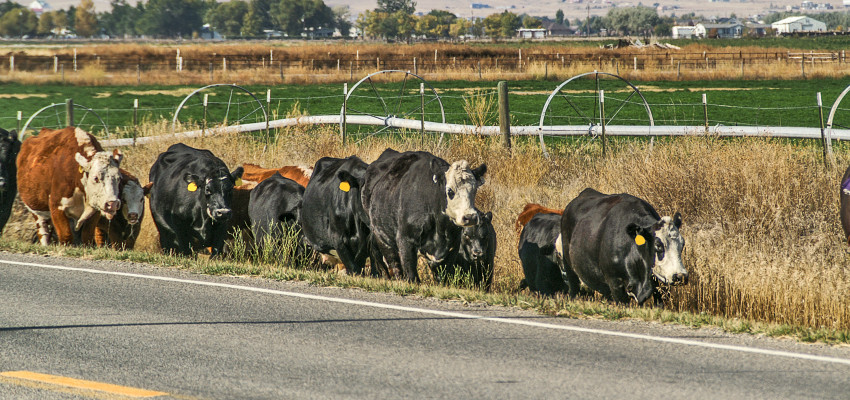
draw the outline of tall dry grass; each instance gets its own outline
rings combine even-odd
[[[63,48],[0,48],[0,71],[8,71],[10,67],[4,58],[15,54],[18,71],[0,76],[0,81],[32,84],[51,82],[62,82],[81,85],[125,84],[196,85],[224,82],[239,82],[243,84],[311,84],[355,81],[372,72],[387,69],[410,70],[430,81],[457,80],[549,79],[564,80],[581,73],[594,70],[618,74],[628,79],[649,81],[656,80],[766,79],[833,78],[848,76],[848,70],[840,52],[831,52],[834,58],[802,61],[788,53],[803,53],[795,49],[746,47],[720,48],[692,43],[680,49],[640,48],[607,49],[546,44],[539,44],[521,49],[497,46],[438,43],[405,45],[370,44],[357,42],[274,45],[258,42],[214,44],[139,44],[85,45]],[[53,56],[59,57],[65,73],[54,72]],[[184,71],[177,72],[177,51],[183,59]],[[71,65],[75,48],[77,52],[78,70],[74,71]],[[91,70],[94,66],[102,71]],[[228,67],[224,69],[225,57]]]

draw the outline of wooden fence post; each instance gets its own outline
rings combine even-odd
[[[138,127],[138,111],[139,103],[138,99],[134,99],[133,114],[133,128],[132,132],[133,146],[137,145],[136,144],[137,135]]]
[[[18,110],[20,111],[17,111],[17,131],[20,137],[22,126],[22,111]]]
[[[420,146],[424,146],[425,128],[425,98],[424,94],[425,92],[424,86],[424,82],[420,82],[420,101],[421,115],[420,138]]]
[[[706,135],[708,133],[709,125],[708,115],[707,98],[705,93],[702,94],[702,99],[704,114],[704,123],[705,131]]]
[[[269,136],[270,132],[270,120],[271,116],[270,116],[271,94],[271,89],[267,89],[267,96],[266,101],[267,99],[266,116],[266,133],[267,137]]]
[[[67,100],[66,98],[66,126],[74,126],[74,102],[72,98],[68,98]]]
[[[607,143],[606,130],[605,119],[604,96],[604,90],[600,90],[599,93],[600,120],[602,141],[602,147],[603,157],[607,157]]]
[[[819,114],[819,118],[821,133],[823,152],[824,164],[826,168],[833,164],[834,156],[832,152],[831,145],[831,138],[826,138],[826,131],[824,123],[824,116],[821,92],[817,92],[817,102]]]
[[[341,121],[341,142],[345,146],[347,129],[346,125],[347,107],[348,87],[348,83],[344,83],[343,92],[343,103]]]
[[[508,96],[508,89],[506,81],[498,81],[498,88],[499,114],[500,132],[503,137],[503,143],[505,148],[510,151],[511,149],[510,120],[510,114]]]

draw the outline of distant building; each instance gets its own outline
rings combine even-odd
[[[524,39],[542,39],[546,37],[546,29],[540,28],[521,28],[516,31],[518,32],[517,37]]]
[[[826,24],[824,23],[805,16],[799,16],[795,17],[789,17],[771,24],[771,27],[778,33],[809,32],[826,31]]]
[[[550,21],[544,21],[542,24],[544,29],[546,30],[545,37],[559,37],[570,36],[574,34],[574,30],[570,28],[556,22]]]
[[[44,1],[40,0],[34,0],[26,7],[37,15],[41,15],[43,12],[50,11],[51,9],[50,5]]]
[[[730,22],[728,23],[700,23],[695,26],[694,33],[694,37],[705,38],[740,38],[745,26],[738,22]]]
[[[695,27],[693,26],[672,26],[672,39],[691,39],[694,37]]]
[[[762,37],[766,35],[768,30],[772,27],[767,24],[763,24],[751,22],[747,22],[746,27],[747,35],[751,37]]]

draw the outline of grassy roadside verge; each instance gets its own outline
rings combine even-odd
[[[281,281],[300,281],[323,287],[358,288],[370,292],[390,293],[403,296],[415,296],[507,307],[517,307],[527,310],[532,310],[544,315],[578,319],[586,318],[608,320],[637,320],[685,326],[693,328],[714,327],[730,333],[742,333],[779,338],[788,338],[802,342],[841,345],[850,344],[850,335],[848,331],[759,322],[734,318],[726,318],[706,313],[675,312],[655,307],[620,306],[596,299],[581,297],[572,300],[563,297],[543,298],[524,291],[505,293],[487,293],[475,290],[427,284],[415,285],[406,282],[341,275],[326,270],[294,268],[278,265],[178,257],[139,251],[119,251],[102,248],[85,248],[58,246],[45,247],[16,240],[2,239],[0,243],[0,251],[25,254],[47,255],[94,260],[115,260],[149,264],[159,267],[181,269],[201,274],[220,275],[252,276]]]

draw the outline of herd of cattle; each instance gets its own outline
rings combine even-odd
[[[353,274],[364,274],[368,259],[371,275],[419,282],[418,267],[420,255],[425,257],[435,279],[444,282],[459,273],[469,277],[477,285],[489,289],[493,279],[496,238],[491,213],[475,209],[475,197],[487,171],[486,164],[473,168],[465,161],[448,162],[427,152],[398,152],[388,148],[370,165],[356,156],[319,159],[312,168],[292,166],[269,170],[247,163],[232,170],[211,152],[176,143],[160,154],[151,168],[147,185],[119,167],[123,157],[119,150],[105,151],[93,136],[73,126],[60,130],[44,130],[20,143],[15,133],[0,129],[0,231],[9,217],[16,191],[35,220],[37,232],[33,239],[45,245],[52,242],[132,248],[139,233],[147,196],[163,252],[187,255],[208,250],[213,257],[224,252],[226,239],[238,229],[251,230],[257,247],[275,241],[287,226],[297,226],[303,247],[321,255],[323,261]],[[582,284],[616,302],[658,300],[658,285],[687,284],[689,275],[680,258],[686,242],[679,231],[683,222],[680,214],[661,217],[648,202],[627,194],[608,195],[586,188],[561,211],[529,203],[517,219],[518,251],[525,276],[521,286],[545,295],[565,293],[575,297]],[[842,223],[850,230],[850,214],[850,168],[842,181]]]

